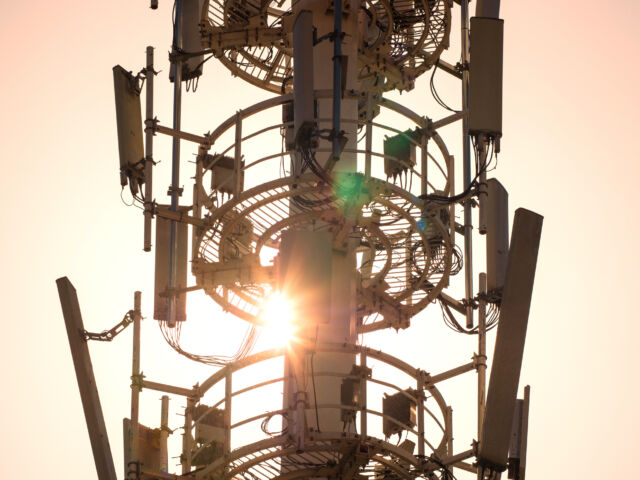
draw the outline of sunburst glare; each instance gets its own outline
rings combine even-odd
[[[270,344],[274,346],[282,346],[289,342],[293,337],[295,332],[293,310],[291,302],[280,292],[276,291],[271,294],[266,298],[261,310],[260,317],[265,327],[262,335],[267,337]]]

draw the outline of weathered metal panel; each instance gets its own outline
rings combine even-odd
[[[515,214],[500,316],[487,398],[483,428],[478,457],[479,464],[497,470],[503,470],[506,466],[515,405],[523,354],[542,226],[543,217],[533,212],[523,209],[518,209]]]

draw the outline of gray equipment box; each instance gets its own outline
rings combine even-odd
[[[395,420],[401,424],[394,422],[387,418],[383,418],[383,433],[385,437],[389,437],[394,434],[399,433],[406,429],[415,427],[416,423],[416,402],[408,396],[415,396],[415,391],[409,388],[403,392],[399,392],[390,396],[385,395],[383,399],[383,415]]]

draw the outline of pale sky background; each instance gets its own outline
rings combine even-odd
[[[505,20],[504,135],[497,175],[510,193],[510,208],[526,207],[545,216],[521,385],[532,384],[528,469],[528,478],[634,478],[639,427],[637,371],[639,326],[637,312],[640,231],[635,207],[639,158],[635,144],[639,129],[638,61],[640,4],[633,0],[606,2],[587,0],[519,2],[504,0],[501,15]],[[77,288],[87,330],[98,331],[112,327],[132,305],[134,289],[142,290],[144,314],[150,318],[153,255],[142,253],[142,217],[137,210],[121,205],[111,67],[117,63],[136,71],[143,66],[145,45],[156,45],[158,70],[157,116],[169,124],[170,100],[166,73],[170,34],[170,2],[161,0],[158,12],[149,11],[147,1],[80,2],[66,1],[3,2],[0,37],[3,48],[0,130],[5,181],[0,192],[4,213],[2,297],[4,301],[0,421],[0,463],[3,478],[62,478],[71,480],[96,477],[54,279],[66,274]],[[117,471],[121,475],[122,442],[121,419],[129,413],[130,331],[108,344],[90,344]],[[197,134],[212,129],[235,111],[270,95],[240,81],[212,61],[206,64],[197,102],[187,104],[198,114],[184,121]],[[152,379],[187,386],[205,378],[205,369],[193,369],[161,344],[154,320],[144,321],[143,371]],[[433,317],[415,330],[378,339],[404,359],[435,374],[448,363],[435,353],[441,322]],[[141,420],[155,426],[159,417],[159,394],[144,391],[145,405],[152,405]],[[427,97],[428,82],[423,78],[410,98],[412,109],[428,115],[418,101]],[[472,346],[449,333],[450,350],[460,349],[459,364],[468,361]],[[171,423],[181,423],[179,400],[171,401]],[[158,160],[169,162],[167,143],[158,142]],[[455,450],[467,450],[469,437],[461,434]],[[158,179],[156,198],[162,198],[167,185]],[[215,325],[231,323],[218,315]]]

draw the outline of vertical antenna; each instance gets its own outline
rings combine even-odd
[[[176,297],[174,292],[177,267],[177,256],[176,252],[177,240],[177,228],[176,221],[171,220],[170,231],[169,266],[169,281],[168,326],[171,328],[175,327],[176,317]],[[174,136],[172,143],[172,170],[171,185],[169,190],[171,198],[170,210],[174,212],[178,210],[180,191],[179,183],[180,179],[180,140],[179,136]],[[173,58],[174,95],[173,118],[173,129],[179,131],[181,127],[181,111],[182,77],[181,58],[178,56]],[[172,53],[179,56],[181,46],[181,34],[182,24],[181,20],[183,0],[176,0],[176,11],[174,25]]]
[[[153,212],[153,191],[152,187],[153,165],[153,89],[155,72],[154,69],[154,50],[152,46],[148,46],[146,50],[146,66],[145,71],[146,93],[146,109],[145,132],[145,184],[144,207],[144,242],[143,251],[151,251],[151,227]]]
[[[469,0],[461,0],[461,33],[462,67],[462,111],[468,111],[469,107],[469,72],[468,68],[469,62]],[[464,264],[465,286],[465,299],[468,303],[473,296],[474,289],[473,284],[472,226],[471,205],[468,200],[464,202]],[[462,119],[463,167],[463,190],[465,190],[471,185],[471,154],[470,139],[468,129],[468,117],[466,116]],[[473,308],[469,303],[466,307],[466,329],[473,328]]]
[[[163,473],[168,473],[168,447],[167,442],[170,431],[168,423],[169,398],[166,394],[161,397],[161,418],[160,429],[161,427],[160,436],[160,471]]]
[[[141,292],[137,290],[134,294],[133,327],[132,364],[131,403],[131,426],[130,430],[131,460],[135,462],[140,461],[139,452],[139,401],[141,388],[140,361],[141,325]]]
[[[333,54],[333,120],[332,161],[335,162],[339,160],[340,152],[340,121],[341,107],[342,85],[342,0],[334,0],[334,24],[333,41],[334,45]]]
[[[478,387],[478,440],[482,439],[482,427],[485,409],[486,381],[487,356],[486,351],[486,313],[487,303],[485,298],[487,291],[487,281],[485,273],[479,273],[479,291],[480,295],[478,319],[478,353],[477,357]]]

